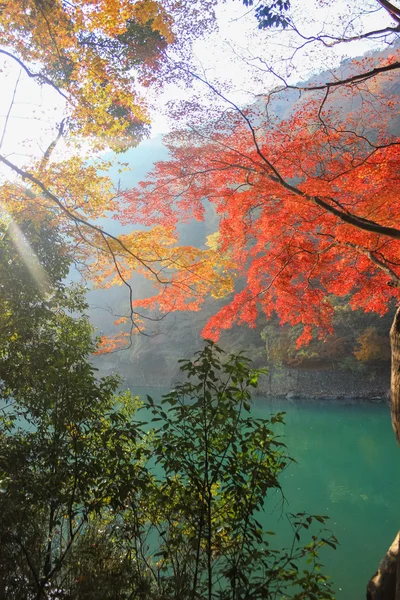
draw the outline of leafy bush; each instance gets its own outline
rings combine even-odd
[[[335,548],[336,540],[332,535],[321,539],[313,535],[310,544],[302,545],[300,535],[316,520],[324,524],[325,516],[292,515],[294,536],[293,544],[289,549],[275,550],[271,543],[271,532],[264,532],[259,521],[267,496],[281,491],[279,475],[292,460],[287,454],[285,446],[273,432],[274,423],[283,423],[283,414],[279,413],[269,419],[253,419],[250,414],[250,388],[256,387],[260,371],[251,369],[248,360],[242,356],[227,355],[212,342],[208,342],[203,351],[197,353],[193,360],[182,362],[181,371],[187,374],[187,380],[164,397],[159,406],[148,396],[147,407],[154,415],[153,422],[158,424],[150,447],[159,475],[154,478],[152,491],[146,490],[144,517],[142,533],[147,539],[151,530],[154,544],[150,552],[157,560],[154,567],[153,587],[156,598],[217,598],[224,599],[285,597],[290,598],[333,598],[331,586],[320,570],[318,551],[325,543]],[[303,563],[312,564],[310,568],[299,569]]]
[[[118,377],[98,377],[90,359],[96,347],[91,326],[85,316],[75,317],[86,309],[82,290],[69,291],[64,280],[69,264],[61,238],[51,228],[22,223],[17,235],[38,255],[47,272],[46,293],[42,293],[9,235],[0,236],[0,271],[2,286],[0,322],[1,351],[0,361],[0,597],[10,600],[160,600],[269,598],[278,595],[297,599],[332,598],[331,585],[321,573],[318,552],[324,544],[335,546],[335,537],[314,537],[304,546],[299,535],[316,520],[324,524],[324,516],[292,515],[294,538],[291,548],[278,551],[271,546],[271,532],[264,532],[258,520],[268,494],[281,493],[279,475],[290,462],[285,446],[273,432],[274,423],[283,423],[282,413],[268,419],[253,419],[250,414],[250,388],[256,387],[260,371],[253,370],[244,356],[227,356],[211,342],[190,361],[183,361],[181,369],[188,379],[164,397],[160,406],[148,397],[144,408],[154,415],[150,432],[139,415],[140,402],[129,393],[118,393]],[[7,223],[0,224],[8,235]]]
[[[357,338],[358,345],[354,351],[354,354],[358,360],[362,363],[385,362],[390,360],[390,346],[388,337],[380,335],[376,327],[371,326],[367,328]]]

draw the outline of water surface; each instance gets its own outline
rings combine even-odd
[[[310,513],[330,516],[330,527],[341,543],[337,550],[324,553],[325,572],[333,577],[338,600],[355,600],[365,598],[366,584],[393,540],[400,525],[400,452],[391,427],[389,409],[386,405],[361,404],[353,405],[278,402],[259,398],[255,401],[254,414],[260,417],[281,410],[286,411],[286,426],[283,431],[289,452],[298,463],[290,466],[281,476],[281,484],[288,503],[288,510],[292,512],[306,511]],[[264,515],[266,525],[271,516]]]
[[[376,570],[381,559],[392,542],[400,525],[400,452],[391,427],[389,407],[385,405],[364,403],[349,405],[337,403],[292,402],[261,398],[256,398],[251,412],[257,417],[269,417],[272,412],[285,411],[286,426],[279,429],[289,453],[298,463],[290,465],[282,474],[280,480],[287,502],[283,508],[285,512],[306,512],[330,517],[329,526],[340,542],[336,551],[329,549],[323,552],[324,572],[332,577],[338,600],[356,600],[365,598],[367,582]],[[291,534],[278,497],[266,504],[270,506],[261,519],[266,530],[275,530],[277,544],[287,545],[291,540]],[[157,401],[161,396],[161,390],[146,390]],[[140,395],[145,390],[137,390]]]

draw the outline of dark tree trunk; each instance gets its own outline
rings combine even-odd
[[[390,332],[391,352],[391,357],[392,361],[391,368],[391,415],[393,428],[398,442],[400,445],[400,308],[398,308],[396,312]]]
[[[381,562],[378,570],[368,583],[367,590],[367,600],[400,600],[400,531],[391,546]],[[391,354],[391,390],[390,394],[391,400],[391,414],[392,424],[397,441],[400,445],[400,306],[396,312],[390,332]]]
[[[400,532],[399,532],[391,546],[381,562],[378,570],[368,583],[367,590],[367,600],[400,600],[400,583],[399,579],[400,571],[400,556],[399,552]]]

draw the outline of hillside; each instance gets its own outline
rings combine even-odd
[[[296,332],[281,327],[273,317],[269,322],[260,317],[254,330],[239,326],[222,334],[220,344],[231,351],[245,350],[259,366],[269,365],[271,372],[264,386],[265,392],[276,395],[295,393],[306,395],[308,385],[310,394],[317,396],[343,395],[341,388],[344,378],[351,380],[350,395],[363,397],[385,395],[389,364],[388,332],[394,308],[383,318],[371,314],[365,315],[359,311],[353,313],[347,306],[345,301],[337,301],[336,334],[323,341],[313,340],[310,346],[299,351],[295,347]],[[223,305],[223,301],[207,299],[199,312],[177,312],[156,323],[150,323],[145,335],[135,335],[129,349],[96,358],[96,363],[102,372],[120,371],[129,386],[166,386],[175,380],[177,373],[177,360],[194,352],[202,346],[201,331],[209,318]],[[131,170],[121,175],[115,172],[115,180],[124,188],[134,187],[151,168],[154,162],[167,158],[167,151],[160,137],[146,141],[138,148],[131,150],[122,157],[122,161],[128,162]],[[125,286],[90,292],[91,319],[102,333],[110,336],[114,331],[112,314],[123,314],[128,300],[127,291]],[[206,215],[204,222],[193,221],[179,226],[180,243],[204,248],[206,237],[217,229],[217,217],[212,206],[205,201]],[[272,110],[280,119],[286,118],[303,99],[295,89],[274,94]],[[351,62],[345,59],[336,73],[323,72],[301,84],[305,86],[337,76],[346,77],[351,71]],[[135,299],[152,294],[152,284],[135,275],[131,282]],[[114,220],[111,226],[113,233],[121,232],[120,225]],[[390,48],[378,53],[383,58],[394,50]],[[259,110],[264,98],[258,97],[254,106]],[[395,114],[391,126],[397,130],[399,122]],[[389,80],[386,85],[397,85]],[[242,284],[238,280],[237,289]]]

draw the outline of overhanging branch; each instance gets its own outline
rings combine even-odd
[[[54,194],[38,179],[27,171],[18,167],[2,155],[0,155],[0,161],[20,176],[23,180],[27,180],[34,184],[40,189],[41,189],[45,196],[57,205],[60,210],[73,222],[83,225],[89,229],[98,233],[104,240],[104,236],[114,241],[124,252],[142,265],[145,269],[149,271],[156,280],[161,284],[165,285],[169,283],[167,280],[161,280],[159,277],[157,272],[149,266],[147,262],[141,258],[127,247],[122,240],[110,233],[91,223],[79,214],[68,209],[55,194]]]
[[[256,131],[249,118],[241,108],[234,102],[226,97],[211,84],[200,76],[188,70],[187,71],[190,75],[207,86],[211,91],[228,104],[235,109],[245,122],[250,131],[256,152],[265,166],[265,175],[272,181],[278,184],[295,195],[313,203],[347,223],[359,229],[395,239],[400,239],[400,229],[394,227],[386,226],[377,222],[364,218],[344,209],[338,208],[338,204],[334,198],[308,194],[286,180],[275,166],[265,155],[261,149],[256,136]]]
[[[27,67],[23,61],[11,53],[1,48],[0,49],[0,54],[7,56],[19,64],[20,66],[30,78],[36,79],[42,83],[44,83],[50,86],[54,89],[64,98],[69,101],[68,97],[57,85],[46,76],[42,74],[33,72]]]

